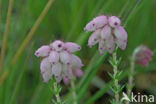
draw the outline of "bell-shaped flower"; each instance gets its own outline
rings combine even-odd
[[[42,74],[44,81],[44,82],[48,82],[49,80],[50,79],[51,79],[52,74],[51,65],[49,61],[49,58],[47,57],[45,58],[43,58],[40,65],[41,74]]]
[[[79,51],[81,48],[81,46],[75,43],[70,42],[66,42],[64,45],[64,49],[71,53],[76,52],[74,51]]]
[[[73,74],[77,77],[81,77],[83,75],[83,71],[81,69],[77,68],[73,70]]]
[[[74,55],[71,55],[71,62],[72,66],[79,68],[81,68],[83,65],[81,60],[78,56]]]
[[[103,53],[107,51],[111,54],[114,50],[115,46],[116,45],[122,49],[123,50],[125,50],[127,43],[127,33],[121,25],[120,19],[119,18],[115,16],[112,16],[108,17],[104,16],[102,17],[97,17],[95,18],[90,22],[86,25],[85,30],[86,31],[93,31],[93,32],[89,38],[88,42],[88,46],[91,47],[96,44],[99,43],[99,48],[100,54],[105,54]],[[95,27],[97,28],[95,29],[90,29],[90,28],[94,22],[94,28]],[[99,21],[104,21],[100,23]],[[95,21],[97,22],[95,24],[94,20]],[[104,23],[103,24],[103,25],[100,24]]]
[[[122,28],[124,27],[119,26],[115,28],[114,32],[115,38],[115,42],[118,46],[119,47],[123,50],[125,50],[127,43],[127,32]]]
[[[64,46],[64,43],[62,41],[58,40],[55,41],[51,44],[49,45],[51,46],[53,50],[58,51],[58,52],[63,50]]]
[[[110,16],[112,17],[109,17],[108,21],[110,22],[108,22],[110,26],[114,28],[120,26],[121,21],[120,20],[119,18],[115,16]]]
[[[97,29],[102,28],[106,23],[107,25],[108,20],[107,22],[107,17],[103,15],[99,16],[95,18],[86,25],[84,29],[86,32],[91,31],[95,31]]]
[[[55,64],[58,63],[59,59],[59,53],[56,51],[51,51],[49,55],[49,61],[51,64]]]
[[[35,52],[35,55],[38,57],[44,57],[48,56],[48,55],[50,51],[50,47],[47,45],[45,45],[41,47]]]
[[[99,29],[97,30],[91,34],[91,36],[89,38],[88,42],[88,46],[91,47],[99,42],[100,39],[101,29]]]
[[[83,65],[80,58],[72,54],[72,52],[79,51],[81,48],[78,44],[70,42],[67,42],[65,43],[59,40],[56,40],[48,46],[43,46],[36,51],[35,54],[37,57],[41,57],[43,58],[40,65],[41,73],[44,80],[44,82],[48,82],[51,78],[53,75],[58,83],[61,82],[62,79],[65,84],[68,84],[72,78],[73,77],[81,77],[83,73],[84,72],[80,69]]]
[[[64,51],[60,52],[60,59],[63,64],[70,65],[71,61],[71,57],[70,53],[67,52],[67,51]]]
[[[153,52],[147,47],[143,45],[139,46],[134,50],[133,56],[134,60],[135,58],[136,64],[143,66],[148,66],[150,61],[152,61]]]

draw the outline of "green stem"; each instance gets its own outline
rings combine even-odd
[[[133,85],[133,80],[134,80],[133,76],[134,74],[135,60],[133,56],[132,55],[130,66],[130,75],[128,79],[127,93],[128,97],[130,97]],[[126,104],[129,104],[129,102],[126,102]]]
[[[54,90],[56,93],[55,92],[56,99],[58,104],[61,104],[61,100],[60,97],[57,86],[57,82],[54,82],[53,86],[54,84]]]
[[[75,90],[76,92],[75,87],[74,79],[71,80],[71,85],[73,98],[73,104],[77,104],[77,96]]]
[[[114,77],[115,78],[114,80],[114,84],[118,89],[119,84],[118,86],[118,79],[116,78],[117,74],[117,64],[116,64],[114,66],[113,64]],[[115,98],[116,104],[119,104],[119,94],[117,90],[115,93]],[[116,51],[115,53],[114,51],[112,58],[113,56],[113,60],[115,63],[117,63]]]

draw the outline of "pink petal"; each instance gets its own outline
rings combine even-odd
[[[148,55],[153,56],[153,52],[149,49],[146,47],[145,51]]]
[[[116,27],[114,31],[115,39],[116,37],[115,41],[118,46],[123,50],[126,48],[127,42],[127,33],[124,29],[123,27],[119,26],[120,27]]]
[[[66,70],[67,72],[68,79],[71,80],[73,76],[72,69],[71,70],[70,68]]]
[[[70,42],[66,42],[64,46],[64,48],[68,51],[72,53],[72,52],[79,51],[81,48],[81,46],[77,44]]]
[[[111,16],[110,18],[109,16],[108,22],[109,20],[109,25],[114,28],[120,26],[120,19],[119,18],[115,16]]]
[[[102,39],[99,43],[99,51],[101,55],[105,53],[107,50],[107,48],[104,41]]]
[[[108,38],[107,40],[106,38],[106,46],[109,53],[112,54],[114,50],[115,46],[115,44],[114,39],[112,35],[111,34]]]
[[[50,45],[54,50],[58,51],[62,51],[63,47],[64,47],[64,43],[62,41],[58,40],[55,41],[51,44]]]
[[[105,42],[107,38],[111,36],[109,35],[113,35],[111,33],[111,28],[107,25],[102,29],[101,33],[101,37]]]
[[[68,77],[68,79],[72,79],[73,75],[72,71],[71,66],[63,64],[63,73],[62,71],[63,75],[66,75],[64,76]]]
[[[71,65],[74,67],[81,68],[83,65],[81,60],[78,56],[72,55],[71,56]]]
[[[138,64],[142,66],[146,66],[146,68],[151,60],[152,62],[152,57],[151,57],[153,53],[149,48],[143,45],[138,46],[136,49],[135,49],[133,54],[135,58],[136,62],[136,64]]]
[[[51,78],[52,77],[52,73],[50,72],[44,72],[46,73],[42,74],[43,79],[45,83],[49,83],[48,82]]]
[[[61,62],[67,65],[70,65],[71,63],[71,56],[67,51],[63,51],[61,52],[60,53],[60,58]]]
[[[50,51],[50,47],[47,45],[45,45],[41,47],[35,52],[35,55],[38,57],[44,57],[48,56]]]
[[[88,46],[91,47],[99,42],[100,34],[101,34],[101,30],[99,30],[101,29],[97,30],[94,32],[92,34],[89,38],[88,42]]]
[[[95,23],[96,29],[98,29],[102,27],[108,23],[107,18],[106,16],[102,15],[100,16],[99,16],[93,19],[94,23]]]
[[[59,77],[62,71],[62,67],[61,63],[56,63],[56,64],[52,66],[52,75],[53,73],[55,77]]]
[[[108,50],[110,54],[112,53],[115,47],[115,43],[114,40],[115,42],[113,35],[111,33],[111,28],[107,25],[102,29],[101,34],[102,41],[104,41],[106,49]]]
[[[62,78],[61,74],[60,76],[55,76],[55,78],[58,84],[59,83],[60,83],[62,79]]]
[[[145,57],[148,61],[152,61],[152,59],[150,55],[146,55]]]
[[[85,26],[84,30],[87,32],[91,31],[95,31],[96,29],[94,21],[93,20],[91,21]]]
[[[40,64],[40,69],[42,74],[43,73],[47,71],[47,70],[51,70],[51,65],[48,58],[43,58],[43,59]]]
[[[95,30],[100,28],[104,26],[106,23],[107,25],[107,17],[103,15],[102,15],[100,16],[99,16],[95,18],[86,25],[84,29],[86,32],[91,31],[95,31]]]
[[[51,68],[51,64],[49,62],[48,58],[44,58],[41,62],[40,66],[42,77],[43,75],[44,82],[48,82],[49,80],[50,78],[51,80],[52,73]]]
[[[52,64],[56,64],[59,60],[59,53],[55,51],[51,51],[49,57],[49,62]]]
[[[67,76],[63,75],[63,80],[64,84],[68,85],[69,84],[69,80]]]
[[[75,69],[74,68],[73,73],[76,77],[81,77],[83,75],[83,71],[80,69]]]
[[[148,64],[148,61],[145,59],[137,61],[137,65],[138,64],[142,66],[146,66],[147,68]]]

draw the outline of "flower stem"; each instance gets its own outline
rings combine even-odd
[[[118,72],[117,68],[117,64],[115,64],[113,66],[114,76],[115,80],[114,78],[114,84],[118,90],[118,85],[119,87],[118,83],[118,79],[116,78],[117,74],[117,70]],[[115,100],[116,104],[119,104],[119,95],[118,91],[115,91]],[[114,52],[112,56],[113,57],[113,61],[116,63],[117,63],[117,61],[116,52]]]
[[[127,91],[127,95],[129,98],[132,90],[133,84],[133,77],[134,73],[135,61],[134,57],[132,55],[130,66],[130,75],[128,79]],[[129,102],[126,102],[126,104],[129,104]]]
[[[55,93],[56,99],[58,104],[61,104],[61,101],[58,89],[57,84],[57,82],[53,82],[55,83],[53,84]]]
[[[73,104],[77,104],[77,96],[75,90],[75,86],[74,79],[71,80],[71,85],[73,98]]]

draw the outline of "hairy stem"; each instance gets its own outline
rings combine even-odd
[[[5,53],[7,45],[8,34],[10,25],[10,21],[12,13],[12,9],[14,0],[9,0],[9,5],[7,14],[6,25],[4,33],[3,41],[2,45],[2,49],[0,57],[0,75],[1,73],[1,72],[3,64]]]
[[[76,92],[75,87],[74,79],[71,80],[71,85],[73,98],[73,104],[77,104],[77,96],[75,90]]]
[[[58,104],[61,104],[61,100],[60,97],[57,86],[57,82],[54,82],[53,86],[54,84],[54,90],[56,93],[55,92],[56,99]]]
[[[115,80],[114,78],[114,84],[116,87],[117,89],[119,85],[118,84],[118,79],[116,78],[117,74],[117,70],[118,72],[117,68],[117,64],[113,65],[114,76]],[[119,94],[117,90],[115,93],[115,98],[116,104],[119,104]],[[112,58],[113,56],[113,60],[116,64],[117,63],[117,59],[116,52],[114,52]]]

